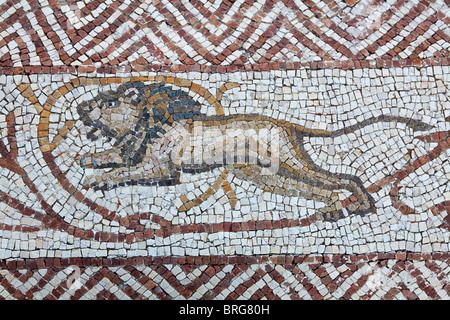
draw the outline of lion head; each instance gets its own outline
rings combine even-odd
[[[191,118],[195,115],[200,113],[200,105],[185,92],[181,90],[175,90],[171,86],[161,82],[148,84],[140,82],[124,83],[114,91],[101,92],[94,98],[79,105],[77,111],[83,123],[88,129],[87,138],[94,141],[100,138],[104,138],[111,142],[116,150],[119,150],[119,155],[122,159],[121,166],[132,166],[140,163],[149,146],[155,139],[164,135],[175,121]]]

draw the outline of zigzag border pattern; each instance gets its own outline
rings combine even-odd
[[[393,6],[387,6],[381,1],[347,1],[337,3],[333,1],[265,1],[253,0],[229,2],[225,1],[207,2],[182,0],[178,1],[142,2],[123,0],[93,1],[88,3],[73,1],[59,2],[55,0],[27,0],[24,6],[22,2],[10,1],[1,6],[0,25],[0,68],[3,73],[29,73],[76,70],[81,72],[104,71],[113,73],[118,70],[133,71],[163,70],[182,71],[210,68],[219,71],[231,71],[239,69],[262,69],[292,65],[306,67],[352,67],[448,64],[450,32],[450,11],[448,3],[442,0],[398,1]]]
[[[417,254],[401,252],[397,253],[358,255],[291,256],[231,257],[189,257],[179,258],[173,257],[99,258],[47,259],[2,261],[0,272],[0,299],[35,300],[83,300],[87,299],[108,300],[168,300],[173,299],[214,300],[233,300],[237,299],[258,300],[262,299],[275,300],[370,299],[393,300],[432,300],[449,298],[450,288],[447,279],[450,268],[450,254]],[[75,280],[72,272],[75,267],[79,267],[79,274]]]

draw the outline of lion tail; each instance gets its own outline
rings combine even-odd
[[[356,124],[333,131],[328,131],[310,130],[306,131],[302,130],[301,134],[312,137],[340,136],[339,135],[351,133],[366,126],[376,123],[381,122],[402,123],[413,129],[415,131],[425,131],[432,130],[433,126],[423,122],[419,120],[411,119],[399,116],[385,115],[379,115],[381,116],[374,117],[361,121]]]

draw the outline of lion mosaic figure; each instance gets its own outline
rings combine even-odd
[[[180,183],[180,173],[199,173],[221,167],[225,168],[238,178],[251,182],[264,191],[282,195],[293,196],[324,202],[326,206],[316,210],[323,220],[334,221],[344,216],[342,203],[339,199],[339,190],[346,190],[352,193],[354,199],[345,209],[351,214],[364,214],[375,211],[374,199],[367,191],[359,177],[353,175],[332,173],[321,168],[314,163],[304,148],[304,136],[336,136],[354,131],[371,123],[382,121],[393,121],[402,122],[416,130],[428,130],[429,126],[419,121],[390,116],[380,116],[346,128],[331,132],[308,129],[296,124],[255,114],[210,116],[201,112],[201,105],[184,91],[162,82],[146,84],[139,82],[131,82],[120,85],[116,90],[100,93],[93,99],[82,103],[76,107],[81,120],[88,129],[87,138],[91,140],[105,139],[111,147],[104,151],[80,156],[79,161],[81,166],[103,170],[102,174],[88,177],[83,183],[86,188],[105,190],[130,185],[175,185]],[[267,174],[267,166],[271,153],[267,148],[260,154],[247,152],[244,158],[234,162],[221,159],[214,161],[207,157],[200,161],[201,155],[192,151],[191,161],[182,161],[183,157],[174,157],[174,152],[180,155],[192,146],[193,136],[197,127],[211,129],[218,134],[203,141],[205,148],[212,144],[221,144],[228,132],[249,131],[258,134],[265,130],[276,130],[278,142],[277,167],[273,174]]]

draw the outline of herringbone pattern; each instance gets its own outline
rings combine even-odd
[[[55,267],[32,269],[1,269],[0,274],[0,298],[5,299],[156,299],[160,300],[173,299],[283,299],[448,299],[450,288],[447,281],[449,270],[448,259],[427,259],[423,256],[415,260],[407,260],[392,258],[348,256],[313,256],[301,258],[301,263],[279,263],[271,261],[239,264],[151,264],[139,263],[115,266],[87,266]]]
[[[28,6],[20,6],[16,9],[13,1],[3,4],[0,19],[0,65],[12,67],[35,66],[68,66],[91,65],[97,66],[146,65],[213,65],[220,66],[267,63],[280,61],[299,62],[372,60],[378,58],[397,59],[418,59],[447,56],[450,31],[449,5],[444,1],[399,1],[392,6],[380,1],[349,1],[336,3],[332,1],[236,1],[232,3],[225,1],[208,2],[183,0],[175,2],[165,0],[158,2],[144,1],[140,2],[119,0],[102,2],[94,1],[86,5],[82,2],[57,3],[41,7],[39,0],[28,0]]]

